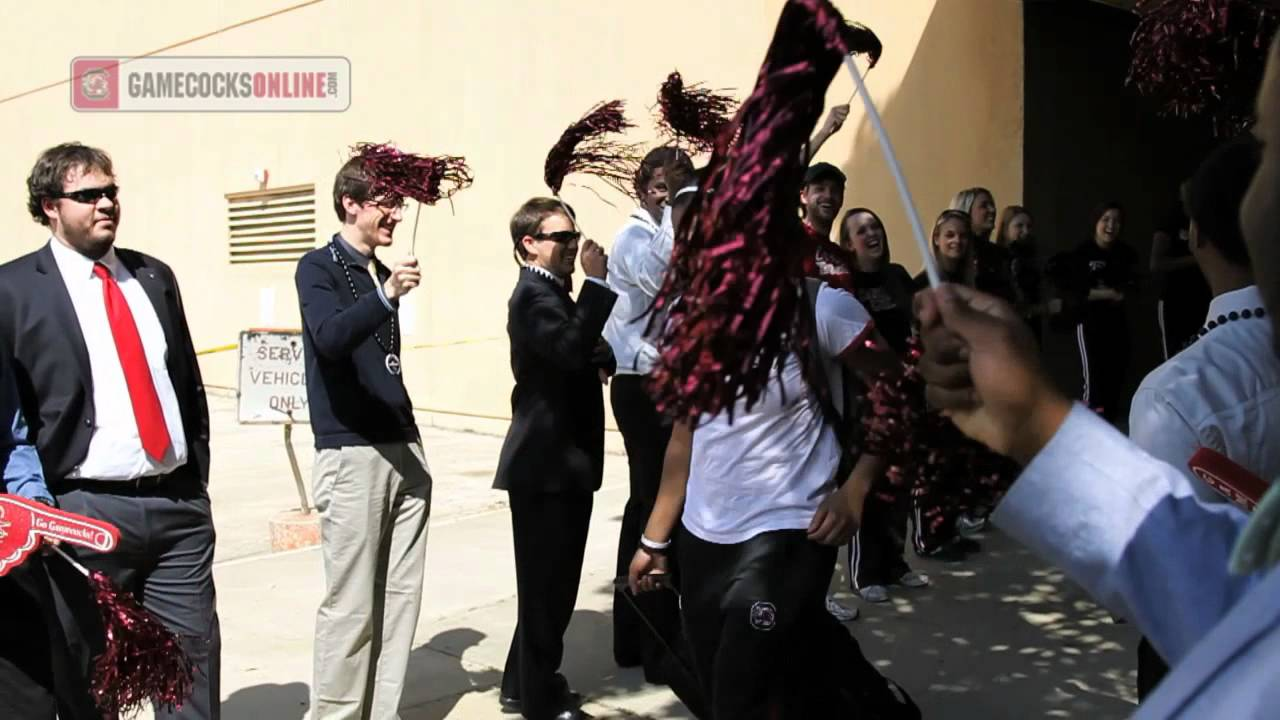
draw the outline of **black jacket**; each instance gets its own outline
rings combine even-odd
[[[299,261],[295,278],[301,309],[310,419],[317,449],[416,441],[419,437],[410,400],[400,375],[389,372],[388,350],[398,358],[400,353],[399,332],[393,333],[396,313],[383,302],[369,273],[359,266],[350,265],[351,284],[335,254],[347,251],[335,242],[307,253]],[[384,282],[390,271],[379,263],[377,271]],[[338,255],[340,259],[351,265],[350,256]],[[351,283],[355,284],[358,299],[352,294]]]
[[[501,451],[494,488],[523,492],[593,492],[601,487],[604,455],[604,407],[600,368],[611,374],[617,368],[612,354],[602,342],[601,333],[617,297],[611,289],[590,281],[584,283],[576,304],[562,285],[534,271],[523,269],[510,300],[507,327],[515,386],[512,393],[512,420]]]
[[[0,266],[0,344],[8,348],[14,360],[14,375],[32,441],[36,446],[49,487],[56,493],[62,480],[86,457],[94,425],[92,378],[88,352],[73,305],[51,249],[47,246]],[[157,314],[168,346],[167,368],[179,404],[188,450],[188,461],[178,472],[193,472],[207,486],[209,470],[209,420],[206,396],[175,276],[166,264],[141,253],[116,247],[116,256],[143,287]]]

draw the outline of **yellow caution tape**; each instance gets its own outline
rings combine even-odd
[[[199,356],[235,350],[238,348],[238,343],[234,343],[225,345],[198,351],[195,353]]]
[[[411,345],[406,348],[410,350],[423,349],[429,349],[491,342],[503,339],[500,335],[488,337],[467,339],[434,343],[423,343]],[[238,342],[197,351],[196,355],[200,356],[236,350],[238,346]]]

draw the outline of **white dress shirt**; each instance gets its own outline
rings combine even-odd
[[[1275,667],[1280,658],[1280,571],[1234,576],[1227,571],[1231,551],[1250,516],[1230,504],[1202,502],[1184,473],[1151,457],[1082,405],[1077,404],[1049,444],[1035,457],[992,515],[996,524],[1044,558],[1060,567],[1105,607],[1133,622],[1174,669],[1136,713],[1136,718],[1243,718],[1272,718],[1280,704],[1280,683],[1275,682]]]
[[[563,286],[567,285],[567,280],[546,269],[536,265],[526,264],[525,267],[529,270],[534,272]],[[588,275],[587,280],[608,288],[608,284],[603,280]]]
[[[1203,500],[1222,503],[1227,499],[1194,476],[1186,463],[1200,446],[1214,449],[1262,478],[1280,477],[1280,361],[1275,354],[1271,319],[1266,317],[1232,320],[1216,327],[1150,373],[1141,384],[1134,397],[1130,413],[1130,438],[1147,452],[1186,474]],[[1256,285],[1215,296],[1210,305],[1206,324],[1232,312],[1253,311],[1262,307],[1262,299]]]
[[[618,297],[604,329],[604,336],[611,346],[617,361],[617,374],[648,374],[657,362],[659,353],[645,332],[649,323],[649,311],[662,285],[671,254],[673,237],[670,208],[666,207],[660,224],[655,224],[646,210],[636,208],[615,237],[609,258],[608,283]]]
[[[50,246],[77,317],[90,362],[95,423],[86,456],[68,477],[98,480],[127,480],[171,472],[187,461],[187,448],[180,410],[166,364],[168,346],[158,316],[144,288],[120,262],[112,248],[100,261],[114,276],[134,318],[171,440],[170,446],[161,462],[150,458],[143,449],[127,384],[107,315],[101,280],[93,274],[94,261],[69,248],[56,238],[51,238]]]

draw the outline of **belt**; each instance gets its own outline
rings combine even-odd
[[[60,488],[66,491],[79,490],[96,493],[123,495],[148,495],[173,481],[175,473],[168,473],[123,480],[100,480],[76,478],[72,479],[65,479]]]

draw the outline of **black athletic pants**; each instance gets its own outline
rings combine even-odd
[[[861,527],[849,542],[849,576],[852,589],[858,591],[870,586],[894,584],[911,569],[903,558],[910,507],[910,498],[905,496],[890,500],[872,491],[865,498]]]
[[[1124,418],[1124,409],[1127,404],[1124,395],[1125,384],[1130,352],[1129,332],[1126,324],[1118,320],[1104,321],[1094,319],[1076,325],[1076,336],[1082,371],[1081,401],[1113,424],[1120,423]],[[1124,308],[1117,308],[1114,312],[1122,314]]]
[[[617,375],[611,381],[611,404],[628,456],[630,494],[624,509],[618,545],[616,571],[618,577],[626,577],[645,525],[656,501],[667,443],[671,433],[671,426],[658,411],[643,386],[645,377],[638,375]],[[643,664],[650,680],[661,681],[661,658],[665,651],[658,639],[645,625],[626,598],[615,592],[613,607],[613,649],[615,661],[620,666],[629,667]],[[665,640],[674,647],[680,632],[680,617],[677,597],[671,592],[650,592],[631,598]]]
[[[739,544],[712,544],[685,532],[678,552],[682,567],[682,610],[686,633],[692,647],[695,665],[710,703],[713,720],[743,720],[785,718],[919,718],[919,711],[902,690],[882,677],[867,660],[846,628],[825,611],[825,595],[836,557],[836,549],[810,542],[802,530],[765,532]]]

